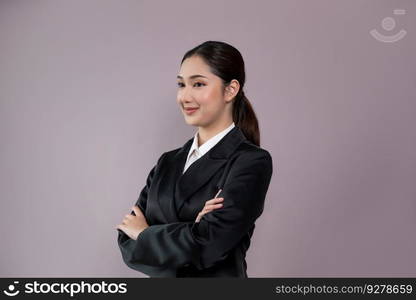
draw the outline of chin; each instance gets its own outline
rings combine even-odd
[[[188,125],[195,126],[199,126],[200,121],[199,123],[198,120],[194,120],[190,118],[186,118],[185,116],[185,121]]]
[[[189,125],[194,126],[198,126],[198,123],[194,121],[185,120],[186,124]]]

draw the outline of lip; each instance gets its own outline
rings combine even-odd
[[[198,107],[194,107],[190,108],[184,108],[184,109],[187,115],[188,113],[189,115],[193,113],[199,109]]]

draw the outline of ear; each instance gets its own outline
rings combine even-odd
[[[226,102],[231,102],[237,94],[239,90],[240,86],[239,82],[237,80],[234,79],[226,86],[225,91],[225,98]]]

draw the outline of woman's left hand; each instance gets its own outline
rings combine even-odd
[[[132,208],[133,210],[136,215],[129,214],[125,215],[124,220],[123,218],[122,224],[117,225],[116,228],[121,230],[132,239],[136,240],[139,234],[145,229],[149,226],[142,212],[138,206],[133,206]]]

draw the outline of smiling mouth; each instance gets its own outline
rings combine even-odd
[[[184,108],[184,109],[187,114],[191,114],[198,110],[200,108]]]

